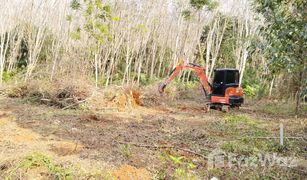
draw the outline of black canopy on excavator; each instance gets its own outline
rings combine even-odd
[[[212,84],[213,92],[212,94],[217,95],[221,95],[222,97],[225,93],[225,90],[230,87],[238,87],[239,85],[239,71],[235,69],[216,69],[214,72],[214,76]]]

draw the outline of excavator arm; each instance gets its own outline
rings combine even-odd
[[[206,95],[207,96],[211,94],[212,93],[212,89],[210,83],[209,83],[206,75],[204,70],[201,66],[194,64],[191,63],[185,64],[183,60],[180,60],[179,62],[173,70],[170,75],[159,87],[159,92],[163,94],[164,90],[169,83],[175,78],[177,77],[182,70],[191,70],[197,73],[198,76],[203,88]]]

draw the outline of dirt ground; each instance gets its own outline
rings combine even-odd
[[[32,104],[21,99],[15,99],[0,97],[0,178],[17,179],[168,179],[209,179],[215,176],[222,179],[251,178],[265,178],[272,179],[281,177],[290,178],[294,177],[302,179],[307,178],[306,157],[307,145],[306,141],[307,127],[306,116],[298,117],[288,115],[272,114],[257,110],[257,103],[248,103],[239,110],[226,113],[215,111],[206,112],[201,101],[178,100],[171,102],[164,102],[159,105],[150,107],[138,106],[128,111],[119,112],[111,109],[95,112],[80,110],[63,110],[48,106]],[[209,154],[217,149],[221,149],[227,153],[232,153],[246,157],[262,153],[276,154],[283,157],[294,157],[298,160],[294,167],[275,166],[263,167],[217,167],[209,168]],[[285,146],[279,146],[279,128],[281,122],[285,128]]]

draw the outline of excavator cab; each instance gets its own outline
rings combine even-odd
[[[239,87],[239,79],[240,75],[239,70],[235,69],[215,69],[214,72],[214,77],[212,83],[212,87],[211,102],[213,102],[213,104],[227,104],[234,107],[237,107],[243,104],[244,99],[243,98],[243,93],[242,88]]]
[[[225,92],[227,88],[232,87],[239,87],[239,71],[235,69],[215,69],[214,72],[214,77],[212,83],[212,95],[217,96],[225,96]]]

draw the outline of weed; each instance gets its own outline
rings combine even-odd
[[[173,163],[177,164],[181,164],[183,159],[184,159],[184,156],[177,157],[170,155],[169,154],[169,158]]]
[[[38,167],[42,167],[46,168],[49,172],[50,173],[56,177],[56,179],[60,179],[67,180],[73,179],[72,174],[72,173],[70,170],[60,166],[54,163],[51,158],[44,155],[40,153],[34,153],[27,156],[14,168],[9,172],[9,175],[5,178],[8,179],[12,179],[18,170],[22,169],[26,171],[29,169],[37,168]]]
[[[4,82],[8,82],[12,81],[19,72],[20,71],[21,73],[21,70],[16,70],[11,72],[5,71],[3,74],[3,80]]]
[[[218,177],[222,176],[222,172],[221,169],[215,168],[210,168],[208,171],[209,176],[212,177]]]
[[[155,174],[155,178],[153,179],[162,180],[167,179],[167,173],[165,169],[162,169],[158,170]]]
[[[175,179],[186,180],[196,180],[197,178],[196,176],[190,173],[185,169],[181,168],[177,168],[175,171],[174,176]]]
[[[131,145],[129,144],[125,144],[121,146],[120,151],[121,149],[121,154],[125,157],[127,158],[131,156]]]
[[[157,177],[154,179],[169,179],[167,178],[176,179],[180,179],[184,180],[189,179],[198,179],[196,175],[194,174],[193,170],[197,167],[193,162],[189,160],[184,156],[177,156],[170,154],[162,154],[161,153],[160,158],[164,163],[165,168],[163,169],[158,170],[155,177]],[[168,170],[168,171],[165,170],[169,169]]]
[[[193,162],[189,162],[187,165],[188,169],[195,169],[197,167]]]

